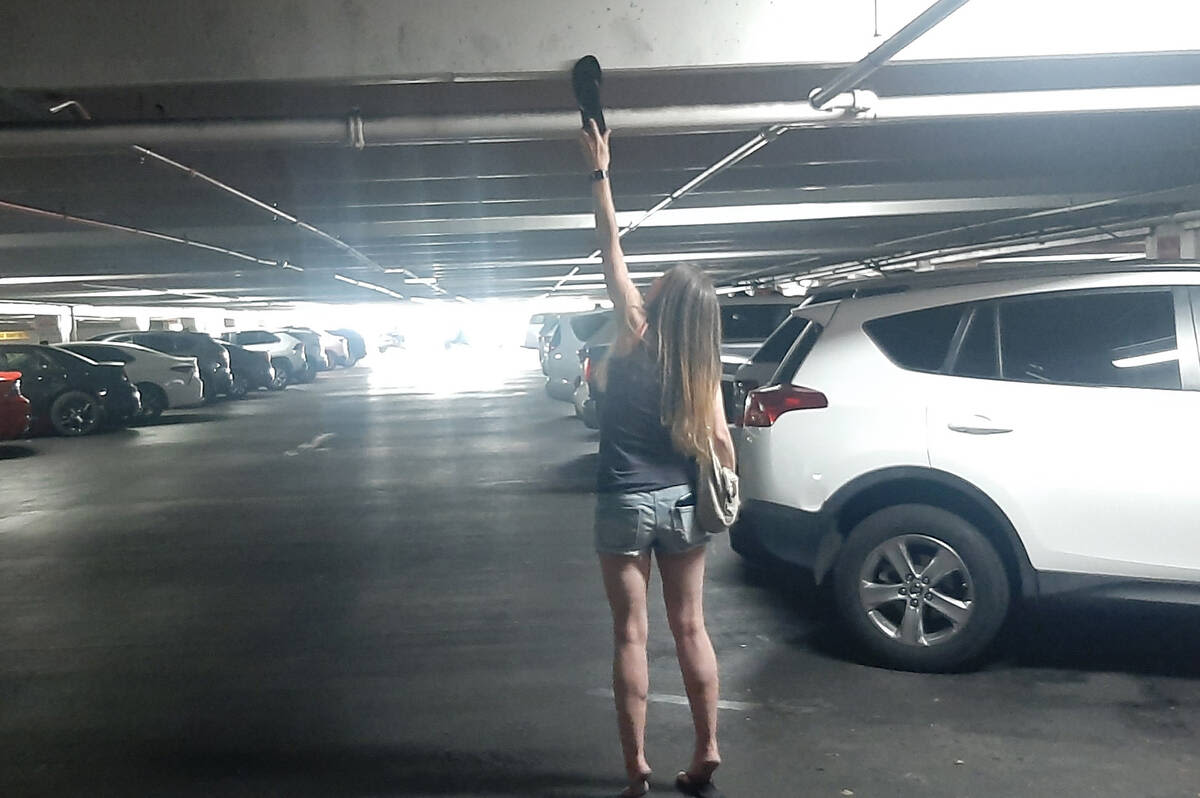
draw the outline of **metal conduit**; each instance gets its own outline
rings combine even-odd
[[[899,52],[967,3],[970,0],[938,0],[927,9],[886,40],[861,60],[844,70],[825,87],[817,89],[810,95],[810,103],[814,109],[821,110],[841,93],[858,87],[861,81],[872,74]]]
[[[6,201],[0,200],[0,209],[24,213],[36,216],[81,224],[107,230],[140,236],[170,243],[180,244],[262,265],[303,272],[303,268],[287,262],[262,258],[252,254],[216,245],[146,229],[81,217]]]
[[[363,264],[380,272],[387,272],[385,268],[353,246],[305,221],[199,171],[139,145],[135,145],[131,148],[137,153],[202,181],[260,210],[294,225],[299,229],[316,236],[346,252]],[[417,280],[418,275],[402,267],[399,272]],[[448,293],[437,285],[430,285],[436,293],[443,294]]]

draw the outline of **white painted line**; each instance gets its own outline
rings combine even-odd
[[[306,443],[301,444],[295,449],[284,452],[284,456],[293,457],[299,455],[302,451],[322,449],[326,443],[335,438],[337,434],[328,432],[319,434],[310,441]]]
[[[685,696],[651,693],[647,697],[648,701],[652,703],[688,706],[688,700]],[[762,704],[745,702],[718,700],[717,707],[724,710],[745,711],[760,708]],[[614,695],[612,689],[594,689],[587,691],[588,696],[605,697],[612,699]]]

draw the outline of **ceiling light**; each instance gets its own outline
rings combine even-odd
[[[385,287],[372,283],[361,281],[338,274],[333,274],[334,278],[342,282],[370,290],[401,300],[405,299],[404,296]]]
[[[0,277],[0,285],[24,285],[103,281],[153,278],[158,275],[144,274],[115,274],[113,275],[82,275],[60,276],[12,277]]]
[[[1120,253],[1076,253],[1057,255],[1042,255],[1012,256],[987,259],[985,263],[1043,263],[1085,261],[1118,261],[1140,259],[1144,259],[1144,253],[1118,252]]]

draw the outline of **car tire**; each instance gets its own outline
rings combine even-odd
[[[144,382],[137,385],[141,398],[141,419],[158,419],[169,407],[169,401],[163,389],[155,383]]]
[[[834,567],[833,587],[838,613],[845,628],[872,660],[902,670],[935,672],[959,669],[981,657],[1003,626],[1011,601],[1011,588],[1003,562],[992,543],[976,526],[955,514],[931,505],[895,505],[876,512],[857,524],[846,538]]]
[[[78,437],[91,434],[99,429],[102,425],[104,413],[100,401],[95,397],[83,391],[66,391],[55,399],[51,406],[50,413],[51,424],[56,433],[65,437]]]
[[[234,376],[227,394],[231,399],[245,399],[249,392],[249,386],[247,381],[243,378]]]
[[[268,387],[270,391],[279,391],[284,389],[291,381],[291,364],[284,358],[277,358],[271,361],[275,374],[275,378]]]

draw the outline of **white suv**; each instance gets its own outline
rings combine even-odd
[[[769,386],[750,392],[737,440],[744,508],[730,542],[743,557],[768,556],[811,568],[818,582],[830,581],[841,622],[875,659],[910,670],[952,669],[978,657],[998,633],[1015,599],[1059,594],[1188,603],[1200,601],[1200,499],[1195,462],[1200,449],[1200,266],[1153,264],[1141,270],[1062,266],[1035,275],[980,270],[968,277],[875,281],[819,295],[793,313],[805,321]]]
[[[271,389],[280,390],[294,382],[307,382],[312,380],[313,370],[309,366],[303,342],[293,335],[283,332],[271,332],[264,330],[247,330],[238,332],[227,332],[221,336],[226,342],[267,354],[275,373]]]

